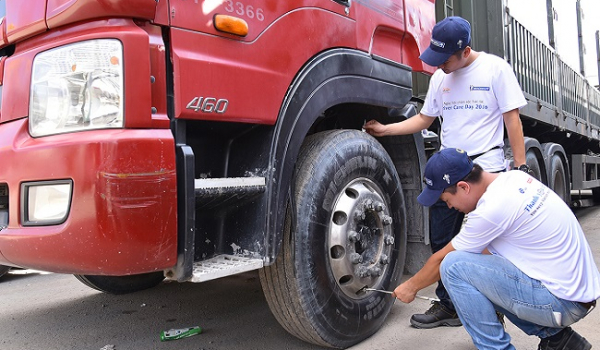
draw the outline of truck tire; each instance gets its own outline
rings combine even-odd
[[[7,273],[11,268],[12,267],[8,266],[0,265],[0,277],[1,277]]]
[[[144,274],[123,276],[111,276],[89,275],[74,275],[79,281],[91,288],[110,294],[116,294],[114,295],[131,293],[154,287],[161,283],[164,279],[163,271]]]
[[[406,212],[400,181],[393,163],[381,144],[368,134],[353,130],[337,130],[319,133],[307,138],[300,152],[284,227],[282,250],[273,265],[260,270],[260,279],[269,307],[281,325],[289,332],[302,340],[322,346],[337,348],[347,348],[374,334],[382,325],[395,300],[390,294],[364,292],[363,287],[391,290],[396,287],[403,272],[406,252]]]
[[[570,200],[570,189],[567,181],[567,177],[564,164],[562,158],[558,154],[554,154],[551,158],[549,162],[550,175],[549,182],[549,187],[564,201],[569,204]]]
[[[530,168],[530,174],[539,181],[544,183],[544,177],[542,174],[542,169],[538,160],[536,153],[533,148],[526,151],[526,162],[527,164]]]

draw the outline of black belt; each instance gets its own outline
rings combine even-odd
[[[486,151],[485,152],[470,156],[469,157],[472,161],[484,154],[495,149],[499,149],[502,147],[498,146],[496,146]]]
[[[591,307],[595,307],[596,303],[596,300],[589,302],[577,302],[582,306],[587,310],[589,310]]]

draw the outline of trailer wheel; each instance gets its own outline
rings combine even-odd
[[[567,203],[569,203],[569,189],[565,170],[565,166],[562,159],[558,154],[554,154],[549,162],[550,166],[550,173],[549,186],[561,199]]]
[[[291,201],[288,205],[282,249],[274,264],[260,271],[261,284],[270,308],[278,321],[288,332],[305,341],[319,345],[337,348],[346,348],[367,338],[381,327],[394,301],[392,295],[362,291],[364,286],[389,290],[396,287],[403,272],[406,250],[406,215],[400,181],[392,161],[379,142],[369,135],[355,130],[321,132],[308,138],[303,146],[297,163]]]
[[[154,287],[161,283],[164,279],[164,275],[163,272],[155,272],[153,273],[124,276],[110,276],[88,275],[74,275],[79,281],[91,288],[110,294],[124,294],[131,293]]]
[[[544,181],[542,174],[542,170],[536,154],[534,150],[533,149],[529,149],[526,153],[526,162],[528,166],[529,164],[530,170],[530,174],[535,178],[541,182],[545,182]]]

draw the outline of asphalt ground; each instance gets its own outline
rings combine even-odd
[[[422,313],[430,307],[429,301],[418,299],[409,304],[404,304],[396,300],[391,313],[388,317],[383,328],[376,335],[349,349],[356,350],[371,350],[375,349],[384,350],[401,349],[420,350],[424,349],[447,350],[471,350],[476,349],[472,342],[470,337],[463,327],[443,327],[432,329],[417,329],[412,327],[409,322],[410,317],[415,313]],[[593,252],[596,263],[600,268],[600,207],[579,209],[574,212],[578,218]],[[600,311],[596,309],[583,319],[573,325],[572,328],[587,339],[592,345],[600,348]],[[507,320],[506,329],[512,338],[511,343],[519,350],[532,350],[537,349],[539,338],[526,335]],[[418,293],[425,296],[435,297],[435,286],[431,286]]]
[[[85,349],[124,350],[176,349],[181,350],[213,350],[324,349],[303,342],[288,334],[277,322],[267,307],[256,271],[203,283],[164,283],[153,289],[126,295],[108,295],[86,287],[72,276],[28,270],[14,270],[0,279],[0,350],[81,350]],[[436,349],[471,350],[475,348],[463,327],[447,327],[425,330],[411,327],[409,321],[411,314],[424,312],[430,306],[428,301],[417,299],[410,304],[395,303],[382,329],[376,335],[349,349],[356,350],[407,350]],[[576,211],[595,255],[596,263],[600,264],[600,206]],[[594,310],[589,316],[574,325],[574,329],[600,349],[600,311]],[[188,338],[166,342],[160,342],[160,331],[199,325],[203,330],[201,334]],[[538,339],[524,334],[508,322],[507,328],[517,349],[537,349]],[[434,297],[433,286],[420,292],[424,296]]]

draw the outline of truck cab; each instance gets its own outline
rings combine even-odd
[[[0,137],[0,245],[0,264],[73,274],[89,287],[113,294],[132,292],[159,284],[164,278],[181,282],[199,282],[257,269],[270,307],[285,330],[308,342],[342,349],[363,340],[378,330],[393,304],[391,299],[363,291],[365,287],[393,289],[408,266],[407,251],[428,243],[427,213],[416,202],[427,152],[421,134],[377,140],[360,130],[367,117],[391,123],[415,115],[415,75],[430,75],[435,68],[426,66],[417,58],[426,47],[435,21],[433,0],[300,0],[296,1],[170,0],[29,0],[26,10],[19,0],[0,0],[0,82],[1,88]]]

